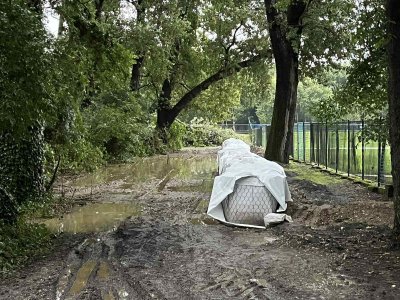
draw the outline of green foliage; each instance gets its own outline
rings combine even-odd
[[[333,91],[329,86],[323,85],[314,80],[310,78],[306,77],[299,83],[298,90],[298,105],[297,109],[304,117],[300,119],[316,120],[319,121],[334,120],[338,118],[336,108],[333,103],[333,107],[330,107],[331,99],[333,95]]]
[[[0,7],[0,97],[0,132],[6,129],[13,132],[14,136],[28,134],[27,131],[30,126],[36,126],[41,122],[51,115],[52,107],[52,101],[48,94],[49,76],[49,71],[48,66],[50,62],[49,53],[45,51],[50,45],[48,41],[39,16],[27,6],[26,1],[20,0],[14,1],[3,1]]]
[[[63,145],[63,149],[60,150],[61,160],[61,166],[62,170],[66,171],[67,170],[75,172],[82,171],[92,171],[103,164],[104,164],[103,153],[100,148],[97,147],[84,138],[78,138],[77,140],[73,140]]]
[[[234,66],[239,62],[254,56],[264,50],[266,39],[264,16],[262,3],[256,3],[252,1],[228,1],[219,2],[189,1],[145,1],[139,10],[137,4],[135,9],[145,15],[140,18],[131,20],[128,35],[130,39],[128,43],[143,60],[143,64],[140,70],[141,89],[136,93],[149,95],[148,101],[152,103],[152,108],[163,107],[172,108],[182,97],[200,83],[222,69]],[[180,120],[188,121],[195,117],[201,116],[215,122],[230,118],[233,112],[233,108],[239,104],[240,94],[240,86],[237,81],[224,80],[204,91],[191,103],[184,115],[179,116]],[[168,82],[170,93],[161,97],[164,82]]]
[[[352,30],[354,25],[354,20],[357,15],[356,9],[357,5],[355,0],[336,0],[323,2],[315,1],[308,1],[308,5],[307,12],[303,20],[304,28],[302,34],[302,44],[300,52],[301,59],[301,69],[304,75],[310,76],[314,76],[328,67],[340,67],[351,55],[354,45],[352,40],[353,34]]]
[[[384,10],[384,2],[377,0],[359,0],[351,15],[352,17],[347,26],[352,29],[351,36],[351,43],[349,44],[348,51],[351,55],[346,63],[346,75],[345,80],[340,80],[337,85],[333,88],[334,95],[318,104],[318,112],[327,120],[354,119],[362,119],[366,120],[366,134],[369,139],[377,141],[378,136],[382,139],[387,138],[387,123],[385,120],[388,114],[387,101],[387,61],[385,47],[387,42],[386,29],[386,24]]]
[[[124,92],[115,92],[102,95],[84,114],[84,118],[87,129],[88,137],[89,141],[96,147],[103,150],[105,157],[108,161],[127,161],[136,156],[147,156],[155,153],[153,125],[146,122],[146,116],[143,116],[141,108],[138,104],[136,98],[131,94]]]
[[[184,123],[178,120],[176,120],[172,125],[168,132],[168,148],[172,150],[178,150],[184,147],[184,140],[187,134],[187,125]]]
[[[187,126],[186,133],[184,137],[184,146],[193,146],[197,147],[221,145],[223,141],[229,138],[236,138],[241,139],[240,135],[236,134],[233,130],[229,129],[223,129],[215,125],[211,124],[207,122],[202,119],[193,119]]]
[[[51,246],[51,235],[44,225],[32,224],[20,219],[16,224],[12,225],[5,224],[0,222],[0,275],[3,276],[8,274],[17,267],[39,255],[46,253]]]
[[[182,114],[182,120],[188,121],[194,118],[206,118],[211,122],[221,122],[230,119],[234,116],[234,110],[240,105],[241,91],[241,76],[238,74],[230,77],[215,84],[205,91],[201,93],[188,109]],[[214,112],[211,115],[210,112]]]
[[[273,102],[274,98],[275,80],[273,69],[268,63],[264,63],[247,70],[244,70],[238,75],[241,89],[240,100],[240,106],[236,106],[234,114],[238,123],[248,123],[248,112],[255,110],[258,118],[261,123],[271,123]]]
[[[18,213],[19,205],[28,201],[32,201],[41,197],[44,188],[43,173],[43,124],[51,118],[54,103],[50,95],[50,71],[48,67],[51,63],[50,43],[43,27],[40,14],[29,7],[27,1],[17,0],[15,1],[3,1],[0,7],[0,121],[0,187],[1,191],[0,196],[0,218],[8,222],[15,222]]]
[[[14,198],[4,187],[0,186],[0,220],[4,220],[4,222],[11,223],[15,222],[18,212],[19,205],[18,204]]]
[[[360,0],[352,11],[347,13],[347,18],[352,17],[346,24],[351,31],[350,36],[351,40],[348,44],[347,49],[349,55],[345,65],[347,74],[344,81],[342,80],[333,88],[334,96],[328,101],[324,99],[324,105],[321,106],[321,110],[326,110],[330,115],[327,119],[336,119],[349,117],[358,118],[368,118],[377,119],[386,114],[387,110],[386,106],[387,94],[386,88],[387,84],[387,73],[386,66],[387,64],[385,52],[386,37],[385,33],[386,27],[383,2],[378,0]]]

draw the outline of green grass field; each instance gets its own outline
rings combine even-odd
[[[311,142],[311,136],[310,129],[306,127],[304,137],[301,124],[300,124],[298,132],[296,126],[294,127],[293,148],[293,158],[301,161],[312,162],[318,162],[331,168],[336,169],[336,153],[337,145],[336,128],[328,128],[328,138],[326,143],[326,134],[325,127],[322,131],[318,142],[318,135],[314,134],[314,151],[312,151]],[[362,170],[362,155],[361,130],[350,131],[350,157],[348,149],[348,132],[344,128],[338,131],[339,148],[337,169],[339,171],[347,173],[349,159],[350,161],[350,174],[361,176]],[[376,180],[378,173],[378,142],[374,141],[367,141],[364,146],[364,173],[367,178]],[[390,148],[387,144],[385,147],[383,165],[383,172],[388,182],[391,182],[391,167]],[[259,130],[258,134],[253,134],[253,139],[262,147],[266,147],[266,130]],[[318,143],[320,150],[318,152]]]

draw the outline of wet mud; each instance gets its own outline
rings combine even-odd
[[[294,201],[287,210],[295,221],[263,230],[228,227],[207,217],[206,212],[216,168],[216,149],[184,151],[174,154],[139,160],[133,164],[108,167],[96,173],[75,178],[63,178],[56,189],[84,206],[75,207],[61,218],[46,221],[55,232],[61,232],[54,253],[31,264],[0,283],[0,299],[279,299],[398,299],[400,283],[400,252],[390,249],[390,226],[392,222],[392,204],[380,195],[370,193],[364,188],[348,181],[335,179],[326,174],[319,174],[324,181],[315,182],[315,172],[308,180],[309,166],[288,167],[288,180]]]

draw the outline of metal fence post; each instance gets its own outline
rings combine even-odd
[[[315,156],[314,143],[315,145],[314,136],[314,125],[311,121],[310,124],[310,163],[315,162]]]
[[[317,125],[317,129],[318,127],[317,132],[318,132],[317,135],[317,154],[318,152],[317,160],[317,164],[319,167],[320,163],[320,124],[318,121]]]
[[[336,162],[336,173],[338,173],[339,159],[339,146],[340,148],[339,141],[339,128],[338,130],[339,126],[337,122],[336,124],[336,160],[335,158]]]
[[[326,120],[325,129],[325,166],[327,170],[328,167],[328,124]]]
[[[381,135],[379,132],[378,137],[378,170],[378,175],[377,181],[378,187],[380,187],[381,173],[381,142]],[[381,121],[380,124],[378,125],[381,125]]]
[[[386,140],[382,141],[381,142],[381,153],[380,170],[381,170],[380,173],[381,177],[380,178],[380,182],[381,184],[385,184],[385,170],[384,165],[385,167],[385,154],[386,144]]]
[[[292,137],[289,141],[289,156],[293,156],[291,157],[294,158],[294,122],[293,125],[293,129],[292,127],[291,137]]]
[[[299,122],[296,123],[297,133],[297,159],[300,160],[300,147],[299,132]]]
[[[347,129],[348,144],[347,147],[348,148],[347,155],[347,172],[349,177],[350,173],[350,120],[348,120]]]
[[[305,129],[305,123],[303,120],[303,161],[306,162],[306,144]]]
[[[362,141],[361,140],[362,144],[362,180],[366,179],[365,178],[365,140],[364,123],[364,119],[362,119],[362,129],[361,133]]]

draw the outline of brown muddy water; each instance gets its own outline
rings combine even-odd
[[[217,168],[215,158],[211,156],[199,157],[192,156],[186,157],[157,156],[148,158],[141,158],[129,164],[111,165],[71,180],[64,180],[56,190],[68,197],[85,196],[96,199],[94,195],[105,191],[108,193],[107,198],[95,203],[89,203],[83,206],[73,208],[71,212],[59,218],[48,219],[43,222],[52,232],[82,233],[89,232],[99,232],[111,230],[115,230],[121,222],[127,218],[140,216],[142,212],[141,206],[134,198],[129,196],[137,190],[137,186],[147,181],[155,182],[156,184],[149,188],[153,188],[160,192],[166,189],[173,192],[210,192],[212,188],[212,177]],[[166,187],[169,182],[178,178],[180,182],[190,182],[186,185],[179,184]],[[204,224],[203,220],[195,219],[192,223]]]
[[[130,164],[125,164],[113,165],[99,169],[95,172],[79,178],[71,182],[66,182],[66,185],[71,185],[71,187],[88,187],[101,184],[105,184],[113,182],[122,182],[120,187],[127,188],[132,187],[136,184],[152,179],[164,179],[170,172],[174,173],[174,177],[181,179],[209,179],[212,172],[216,171],[217,167],[216,158],[208,156],[209,157],[181,157],[159,156],[145,158],[140,158]]]
[[[72,209],[72,211],[61,218],[55,218],[44,221],[44,224],[53,232],[66,232],[71,233],[94,232],[99,232],[117,228],[117,227],[120,222],[128,217],[140,215],[140,206],[134,203],[129,204],[123,203],[117,203],[90,203],[84,206]]]

